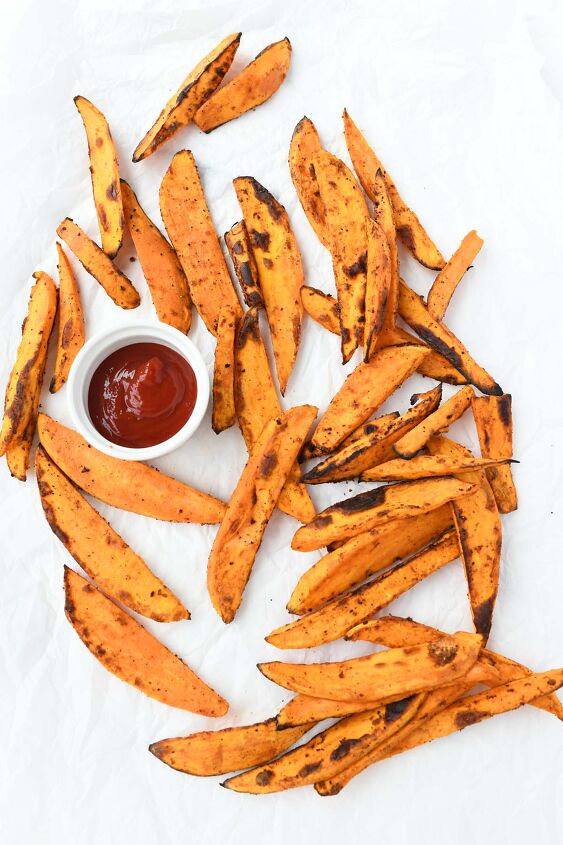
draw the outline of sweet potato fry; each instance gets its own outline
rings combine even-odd
[[[454,459],[441,456],[419,455],[408,460],[404,459],[397,459],[391,460],[366,470],[360,476],[361,481],[405,481],[436,477],[456,475],[473,470],[485,470],[492,466],[497,466],[503,462],[490,459],[472,457]]]
[[[305,311],[318,323],[333,334],[340,335],[340,326],[337,300],[330,295],[310,286],[303,286],[301,289],[301,298]]]
[[[241,288],[246,305],[250,308],[255,306],[263,307],[264,303],[261,291],[256,263],[245,223],[242,221],[234,224],[230,230],[223,236],[232,261],[235,272]]]
[[[308,220],[320,241],[329,251],[332,247],[332,241],[326,218],[325,208],[321,198],[312,157],[322,149],[318,133],[312,121],[308,117],[303,117],[296,126],[292,136],[289,153],[289,164],[290,174],[299,200]]]
[[[427,308],[432,317],[439,321],[443,319],[450,301],[459,283],[470,266],[484,243],[475,230],[471,230],[464,238],[456,251],[435,278],[427,298]]]
[[[240,726],[214,731],[206,731],[188,736],[161,740],[150,745],[149,750],[153,755],[172,768],[185,773],[198,776],[210,776],[223,774],[259,765],[272,759],[288,749],[313,727],[313,723],[282,731],[278,730],[276,720],[270,719],[264,722],[246,726]]]
[[[248,451],[252,449],[264,427],[269,421],[282,413],[265,348],[260,333],[258,307],[253,307],[245,314],[238,331],[235,347],[235,403],[238,420]],[[277,507],[284,512],[305,523],[314,518],[316,511],[305,486],[300,483],[300,471],[297,463],[292,469],[278,500]]]
[[[85,332],[83,312],[80,297],[79,287],[67,257],[60,245],[57,241],[59,284],[59,330],[54,374],[49,387],[51,393],[57,392],[67,380],[70,368],[78,352],[85,342]]]
[[[219,85],[230,67],[240,43],[241,33],[232,33],[224,39],[196,65],[167,103],[154,124],[137,146],[133,154],[133,162],[137,162],[150,155],[184,126],[190,123],[198,109]]]
[[[375,201],[374,178],[379,169],[383,174],[393,207],[396,231],[403,243],[420,263],[431,269],[440,270],[445,264],[445,260],[422,226],[417,216],[403,201],[393,181],[345,109],[343,116],[345,137],[354,168],[362,186],[370,198]]]
[[[6,459],[9,470],[12,476],[23,482],[27,481],[27,472],[29,468],[31,450],[36,429],[39,404],[44,371],[44,366],[43,371],[40,376],[38,384],[34,389],[33,401],[28,414],[28,420],[23,432],[18,438],[10,443],[6,450]]]
[[[213,400],[212,427],[215,432],[219,433],[233,425],[236,417],[234,392],[235,352],[235,341],[237,329],[237,315],[230,305],[225,305],[220,311],[217,329],[217,342],[215,351],[213,389]]]
[[[472,408],[480,444],[481,453],[484,458],[512,458],[512,414],[511,409],[512,397],[508,394],[504,394],[498,397],[475,397],[472,402]],[[487,469],[486,474],[494,494],[500,513],[508,513],[517,509],[518,505],[516,489],[513,480],[510,465],[505,463]]]
[[[242,310],[227,267],[207,205],[193,154],[188,150],[180,150],[173,158],[163,178],[159,192],[161,215],[170,240],[176,251],[187,280],[192,301],[209,331],[216,336],[220,309],[225,305],[230,305],[239,318],[242,314]]]
[[[259,280],[270,328],[280,390],[283,396],[297,356],[300,341],[303,312],[300,291],[304,279],[300,252],[285,209],[265,188],[252,177],[237,177],[233,182],[248,232],[257,267]]]
[[[388,241],[382,228],[373,220],[366,220],[367,238],[367,258],[365,306],[364,349],[364,361],[368,362],[374,354],[381,330],[388,310],[391,306],[391,296],[392,268]]]
[[[399,457],[408,459],[413,457],[424,448],[429,439],[436,434],[448,429],[451,423],[460,418],[469,407],[474,396],[473,389],[469,386],[464,386],[431,414],[427,416],[417,425],[395,442],[393,447],[394,451]]]
[[[393,208],[390,196],[382,173],[379,169],[375,176],[373,184],[374,217],[383,233],[387,243],[389,255],[388,286],[388,292],[383,323],[386,330],[393,330],[396,323],[398,300],[399,272],[399,262]]]
[[[0,433],[0,457],[11,446],[15,446],[22,436],[33,416],[37,395],[40,390],[44,372],[48,343],[57,307],[57,290],[51,278],[45,272],[38,272],[33,275],[36,281],[31,290],[27,314],[22,326],[22,335],[16,356],[16,360],[9,377],[5,395],[4,413]]]
[[[126,222],[138,255],[142,270],[147,282],[159,320],[176,328],[185,335],[191,327],[191,302],[187,280],[174,249],[142,209],[134,192],[127,182],[121,180],[122,199]]]
[[[367,239],[366,224],[369,214],[365,199],[352,173],[340,159],[325,150],[321,150],[311,157],[322,202],[325,209],[326,222],[330,238],[333,266],[338,299],[343,364],[349,360],[357,347],[363,343],[365,318],[364,307],[365,303],[367,260]]]
[[[405,344],[378,350],[368,363],[362,362],[348,376],[319,421],[312,438],[312,444],[323,452],[332,452],[351,433],[370,417],[378,408],[416,369],[427,353],[421,346]]]
[[[36,452],[35,465],[38,487],[45,516],[53,532],[77,562],[105,593],[141,615],[163,622],[170,622],[189,618],[189,613],[163,582],[154,575],[143,560],[136,554],[87,501],[51,460],[40,446]]]
[[[270,99],[282,84],[288,72],[291,58],[291,45],[288,37],[273,43],[260,52],[253,61],[249,64],[229,82],[206,99],[196,112],[193,118],[195,124],[203,131],[207,133],[255,108]]]
[[[70,218],[66,218],[58,225],[57,233],[91,276],[101,285],[115,304],[125,309],[137,308],[140,303],[140,296],[130,280],[113,264],[111,260],[99,246],[87,236],[85,232]]]
[[[228,505],[227,510],[215,539],[208,562],[208,590],[212,603],[225,623],[232,622],[238,608],[266,527],[283,486],[315,417],[317,409],[311,406],[299,406],[272,420],[267,424],[253,448],[246,466]]]
[[[115,258],[122,244],[124,229],[124,221],[119,174],[118,158],[106,118],[89,100],[82,96],[75,96],[74,101],[83,122],[87,138],[93,194],[103,250],[109,258]]]
[[[104,454],[92,447],[76,432],[66,427],[44,414],[38,416],[38,432],[40,441],[46,452],[70,480],[87,493],[112,506],[158,519],[176,522],[192,522],[211,524],[220,522],[226,510],[224,503],[209,495],[198,491],[140,462],[122,460]]]
[[[377,738],[381,740],[393,734],[414,717],[423,700],[421,695],[404,700],[401,704],[393,704],[355,715],[341,721],[314,737],[308,742],[288,752],[276,760],[233,777],[224,782],[223,786],[234,791],[260,794],[276,792],[310,784],[322,777],[326,778],[341,771],[361,757],[366,747]]]
[[[65,596],[65,615],[84,644],[106,669],[152,698],[171,706],[208,716],[222,717],[228,710],[228,703],[209,687],[178,657],[171,652],[132,617],[105,596],[84,578],[65,566],[64,576]]]
[[[306,648],[334,641],[343,636],[353,627],[381,610],[416,584],[460,555],[459,545],[455,531],[448,531],[412,558],[384,573],[374,580],[337,599],[332,600],[323,607],[275,630],[266,637],[266,641],[280,649]]]
[[[421,298],[401,280],[399,291],[399,314],[412,329],[430,346],[438,351],[473,384],[486,394],[501,395],[503,390],[486,371],[479,365],[475,361],[461,342],[444,324],[433,319]]]

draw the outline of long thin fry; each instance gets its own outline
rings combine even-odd
[[[475,230],[471,230],[464,238],[458,248],[436,277],[429,292],[427,299],[427,306],[430,313],[436,320],[442,320],[452,297],[459,283],[477,255],[484,243]]]

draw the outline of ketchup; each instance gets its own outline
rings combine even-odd
[[[113,352],[97,367],[90,382],[88,394],[88,408],[91,420],[97,431],[112,443],[131,448],[140,448],[159,444],[176,434],[185,424],[192,414],[197,396],[197,386],[195,374],[189,363],[176,351],[161,344],[144,342],[131,344]]]

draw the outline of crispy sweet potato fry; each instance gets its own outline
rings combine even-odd
[[[388,310],[391,306],[391,296],[392,270],[389,246],[384,230],[373,220],[366,220],[367,238],[367,261],[365,303],[364,352],[364,361],[368,362],[374,354],[381,330]]]
[[[313,727],[314,723],[300,726],[283,732],[277,729],[276,719],[268,719],[267,721],[247,726],[240,726],[213,731],[200,732],[189,736],[161,740],[150,745],[149,750],[153,755],[172,768],[185,773],[198,776],[210,776],[223,774],[259,765],[272,759],[288,749]]]
[[[65,615],[84,644],[106,669],[152,698],[174,707],[209,716],[221,717],[228,711],[228,703],[209,687],[178,657],[171,652],[128,614],[81,576],[65,566],[64,580],[65,592]]]
[[[227,510],[215,539],[208,562],[208,590],[212,603],[225,623],[232,622],[238,608],[266,527],[283,486],[315,417],[317,409],[311,406],[299,406],[272,420],[267,424],[256,442],[229,503]]]
[[[28,420],[23,432],[18,438],[10,443],[6,450],[6,461],[11,475],[21,481],[27,481],[27,472],[29,468],[31,450],[36,429],[37,419],[40,397],[45,365],[44,366],[37,385],[33,391],[34,395],[32,404],[28,413]]]
[[[332,241],[326,218],[325,208],[321,198],[313,160],[313,156],[322,149],[318,133],[312,121],[308,117],[303,117],[296,126],[292,136],[289,153],[289,165],[290,173],[297,195],[308,220],[322,244],[330,251],[332,246]]]
[[[116,256],[122,244],[124,228],[124,219],[120,186],[118,158],[106,118],[89,100],[82,96],[75,96],[74,101],[83,122],[87,138],[93,194],[103,250],[111,259]]]
[[[367,239],[366,224],[369,214],[365,199],[352,173],[340,159],[325,150],[321,150],[311,157],[322,202],[325,209],[326,222],[330,238],[333,266],[338,299],[343,364],[349,360],[357,347],[363,343],[365,318],[364,308],[365,302],[367,262]]]
[[[393,448],[395,453],[400,457],[408,459],[413,457],[424,448],[428,440],[437,433],[448,429],[451,423],[460,418],[469,407],[474,394],[473,389],[469,386],[464,386],[431,414],[427,416],[417,425],[395,442]]]
[[[248,451],[252,449],[266,424],[282,412],[259,328],[258,307],[253,307],[245,314],[238,331],[235,347],[235,403],[238,420]],[[277,507],[284,512],[305,523],[314,518],[316,511],[305,486],[299,482],[300,472],[297,463],[292,469],[278,500]]]
[[[282,84],[288,72],[291,58],[291,45],[288,37],[273,43],[260,52],[253,61],[225,85],[210,96],[196,112],[193,119],[195,124],[203,131],[207,133],[253,109],[270,99]]]
[[[193,154],[188,150],[180,150],[173,158],[163,178],[159,192],[161,215],[170,240],[175,249],[187,279],[192,300],[210,333],[216,335],[220,309],[225,305],[231,305],[238,317],[242,316],[242,310],[228,270],[222,250],[209,212]]]
[[[78,352],[85,342],[85,332],[83,312],[80,297],[79,287],[67,257],[60,245],[57,241],[59,284],[59,330],[54,374],[49,387],[51,393],[57,392],[67,380],[70,368]]]
[[[198,109],[220,84],[231,65],[240,42],[241,32],[231,34],[224,39],[196,65],[167,103],[154,124],[137,146],[133,154],[133,162],[137,162],[150,155],[184,126],[190,123]]]
[[[332,600],[323,607],[275,630],[266,637],[266,642],[283,649],[312,647],[333,641],[343,636],[353,627],[381,610],[416,584],[459,556],[459,545],[455,531],[448,531],[412,558],[397,566],[372,581],[337,599]]]
[[[57,307],[57,291],[52,279],[45,272],[38,272],[33,275],[36,281],[31,290],[27,314],[22,326],[22,335],[16,356],[16,360],[9,377],[5,395],[4,413],[0,433],[0,456],[4,454],[9,446],[15,446],[22,436],[33,416],[37,395],[40,390],[44,372],[48,343]]]
[[[128,461],[105,455],[89,445],[78,433],[66,427],[44,414],[38,416],[38,432],[41,443],[47,453],[70,480],[87,493],[114,507],[167,521],[211,524],[220,522],[226,510],[224,503],[209,495],[198,491],[140,462]]]
[[[472,408],[478,435],[482,457],[489,458],[512,458],[512,416],[511,409],[512,397],[508,394],[504,394],[498,397],[475,397],[472,402]],[[510,513],[518,508],[517,494],[509,464],[501,464],[486,470],[486,474],[493,491],[498,508],[501,513]]]
[[[117,306],[127,309],[137,308],[140,303],[140,296],[130,280],[116,267],[102,249],[88,237],[84,231],[70,218],[66,218],[59,225],[56,231],[59,236],[66,244],[87,271],[104,289]]]
[[[300,252],[285,209],[265,188],[252,177],[237,177],[233,182],[248,232],[257,267],[259,280],[270,328],[280,390],[283,396],[297,356],[300,341],[303,312],[300,291],[304,279]]]
[[[392,202],[382,172],[378,169],[373,184],[374,217],[383,233],[387,243],[389,255],[388,292],[383,324],[386,330],[393,330],[396,323],[398,300],[399,272],[399,263],[396,233]]]
[[[423,700],[423,696],[416,696],[391,705],[383,706],[367,712],[358,714],[341,721],[314,737],[308,742],[288,752],[276,760],[233,777],[224,782],[223,786],[235,791],[259,794],[276,792],[313,783],[321,777],[327,778],[341,771],[361,757],[365,747],[375,740],[391,736],[414,717]]]
[[[234,224],[228,232],[223,236],[232,261],[235,272],[241,288],[246,305],[250,308],[255,306],[263,307],[264,303],[261,291],[256,263],[245,223],[242,221]]]
[[[416,369],[426,354],[425,348],[415,345],[406,344],[378,350],[368,363],[362,362],[348,376],[319,421],[312,438],[312,444],[323,452],[333,451],[344,439],[370,417],[378,408]]]
[[[213,389],[213,400],[212,427],[215,432],[219,433],[233,425],[236,417],[235,408],[234,385],[235,359],[235,341],[237,329],[237,315],[230,305],[225,305],[220,311],[217,330],[217,342],[215,351]]]
[[[422,226],[417,216],[403,201],[393,181],[346,111],[344,110],[343,117],[346,142],[357,176],[370,199],[375,200],[374,183],[376,172],[380,169],[384,177],[393,207],[396,231],[403,243],[420,263],[429,268],[438,270],[445,266],[445,260]]]
[[[448,359],[452,365],[464,375],[470,383],[486,394],[501,395],[503,390],[486,371],[479,365],[475,361],[461,342],[444,324],[433,319],[421,298],[401,280],[399,291],[399,314],[421,339]]]
[[[153,574],[144,561],[136,554],[87,501],[51,460],[40,446],[36,452],[35,465],[38,487],[45,516],[53,532],[77,562],[105,593],[141,615],[163,622],[171,622],[189,618],[189,613],[163,582]]]
[[[337,300],[330,295],[310,286],[303,286],[301,289],[301,298],[305,311],[318,323],[333,334],[340,335],[340,326]]]
[[[485,470],[492,466],[497,466],[503,462],[490,459],[480,459],[473,456],[465,458],[447,458],[442,456],[421,455],[408,459],[394,459],[368,469],[361,474],[360,481],[404,481],[455,475],[473,470]]]
[[[436,277],[429,292],[427,299],[428,310],[434,319],[439,320],[443,319],[450,301],[459,283],[470,266],[484,243],[475,230],[471,230],[464,238],[458,248]]]
[[[175,251],[164,236],[142,209],[134,192],[127,182],[121,179],[122,199],[126,222],[138,255],[141,266],[148,285],[159,320],[176,328],[184,334],[188,333],[191,325],[191,302],[187,280]]]

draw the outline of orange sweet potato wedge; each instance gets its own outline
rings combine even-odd
[[[508,394],[504,394],[498,397],[475,397],[472,401],[472,408],[480,444],[481,453],[484,458],[512,458],[512,397]],[[487,468],[486,474],[492,489],[500,513],[508,513],[517,509],[518,505],[517,494],[509,464],[505,463]]]
[[[430,437],[449,428],[452,423],[461,417],[470,406],[475,393],[470,386],[464,386],[431,414],[427,416],[417,425],[395,442],[393,447],[394,451],[399,457],[407,459],[412,458],[424,448]]]
[[[393,307],[391,301],[392,269],[389,245],[384,230],[373,220],[366,220],[367,236],[367,260],[365,306],[364,351],[364,361],[369,361],[375,351],[388,309]]]
[[[303,286],[301,289],[301,297],[304,308],[308,315],[318,323],[333,334],[340,335],[340,325],[337,300],[329,294],[310,286]]]
[[[374,218],[383,233],[387,243],[389,256],[388,285],[388,290],[382,328],[391,331],[395,328],[398,304],[399,268],[399,261],[393,208],[391,198],[382,172],[378,169],[373,184]]]
[[[484,242],[473,229],[464,238],[458,248],[436,277],[427,297],[427,308],[433,318],[439,321],[443,319],[450,301],[459,283],[473,262]]]
[[[246,305],[250,308],[255,306],[264,307],[264,302],[260,288],[258,271],[245,222],[241,221],[233,225],[229,231],[225,234],[224,238]]]
[[[230,305],[225,305],[220,312],[217,330],[217,340],[214,363],[212,427],[217,434],[234,425],[236,419],[234,389],[235,357],[235,341],[237,330],[237,316]]]
[[[315,126],[309,118],[303,117],[296,126],[292,136],[289,154],[289,162],[290,174],[301,205],[312,227],[320,241],[327,249],[331,250],[332,246],[331,234],[327,224],[325,208],[320,193],[313,158],[315,154],[323,149]]]
[[[85,340],[85,331],[83,311],[81,303],[79,287],[67,257],[58,241],[57,243],[59,284],[59,329],[54,374],[50,383],[50,393],[56,393],[66,381],[72,364],[77,354],[84,344]]]
[[[473,456],[465,458],[448,458],[443,456],[419,455],[410,459],[394,459],[378,465],[363,472],[359,478],[363,481],[405,481],[462,474],[467,471],[488,469],[503,463],[492,459],[477,458]]]
[[[27,481],[27,472],[29,468],[31,451],[36,429],[38,412],[41,390],[41,384],[43,380],[43,375],[40,376],[40,383],[33,390],[33,400],[29,410],[27,423],[21,435],[9,444],[6,450],[6,459],[8,468],[12,476],[23,482]]]

